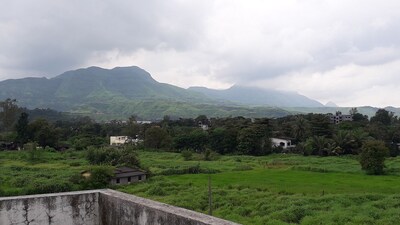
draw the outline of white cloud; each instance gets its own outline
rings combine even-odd
[[[300,93],[323,102],[332,101],[341,106],[355,106],[370,105],[382,107],[390,105],[395,106],[400,106],[400,104],[397,100],[400,95],[400,79],[398,75],[400,72],[400,60],[394,61],[383,64],[362,66],[354,64],[349,64],[337,67],[331,70],[324,72],[306,72],[308,71],[295,72],[263,81],[253,85],[279,89],[284,90],[296,90]]]

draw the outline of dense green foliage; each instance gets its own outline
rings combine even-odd
[[[110,147],[104,147],[96,148],[92,146],[88,148],[86,158],[90,164],[99,165],[125,166],[132,167],[140,167],[140,163],[136,153],[130,146],[126,146],[122,148]]]
[[[211,174],[214,197],[213,212],[218,216],[245,224],[344,224],[394,224],[398,219],[398,200],[400,168],[398,144],[400,140],[400,119],[392,113],[381,110],[369,120],[355,109],[351,110],[352,115],[357,117],[354,121],[331,124],[326,115],[313,114],[290,116],[274,119],[261,118],[255,119],[241,117],[211,118],[201,115],[194,119],[186,118],[175,119],[165,116],[161,121],[145,124],[136,121],[137,116],[131,116],[126,122],[115,120],[104,123],[98,123],[87,117],[65,120],[32,119],[28,113],[17,107],[8,127],[0,126],[0,139],[1,149],[22,149],[14,152],[0,151],[0,195],[13,195],[67,191],[107,187],[114,166],[126,165],[146,168],[152,176],[148,181],[135,185],[119,187],[120,190],[202,212],[208,212],[207,195],[207,178]],[[109,136],[128,135],[133,137],[136,142],[124,146],[110,147],[108,142]],[[274,137],[291,137],[297,147],[285,149],[273,146],[270,139]],[[81,175],[81,171],[91,171],[91,176],[86,178]],[[383,176],[366,176],[362,169],[366,170],[368,174],[386,174]],[[387,147],[392,157],[386,158]]]
[[[374,174],[376,175],[383,174],[385,165],[384,166],[385,156],[386,158],[388,154],[388,150],[387,148],[382,141],[368,141],[363,144],[360,156],[360,162],[363,170],[364,170],[369,174]]]

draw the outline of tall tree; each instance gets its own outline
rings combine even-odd
[[[270,133],[266,124],[255,124],[243,129],[239,132],[238,139],[238,151],[244,154],[257,155],[264,155],[268,154],[272,152],[272,145],[270,137]]]
[[[0,109],[1,107],[0,116],[0,122],[1,120],[3,126],[6,131],[10,130],[15,122],[19,114],[20,110],[20,108],[18,107],[16,99],[11,99],[9,98],[4,101],[0,102]]]
[[[29,121],[28,120],[28,114],[24,112],[22,112],[18,120],[15,129],[16,127],[17,136],[16,138],[19,145],[22,146],[27,142],[29,138],[28,125]]]
[[[47,147],[45,146],[53,147],[57,147],[57,146],[59,139],[59,130],[57,129],[51,124],[47,121],[43,119],[39,119],[29,124],[28,129],[30,140],[34,141],[40,145],[42,147]]]
[[[154,126],[149,128],[145,131],[145,135],[144,142],[145,146],[149,148],[153,148],[157,149],[164,148],[169,148],[171,144],[171,138],[169,134],[163,129],[157,126]]]
[[[337,148],[338,148],[343,152],[346,154],[347,153],[351,153],[350,146],[352,140],[351,138],[351,134],[347,131],[345,131],[341,130],[336,133],[338,134],[333,135],[333,139]]]
[[[329,117],[325,116],[327,115],[319,114],[311,114],[311,131],[313,136],[322,136],[331,137],[332,135],[332,125],[331,125]]]
[[[353,109],[352,107],[349,111],[349,114],[353,116],[354,115],[358,113],[358,110],[355,106]]]
[[[230,153],[232,153],[236,151],[237,145],[237,130],[233,128],[228,129],[221,127],[220,127],[213,129],[210,133],[209,138],[209,142],[211,149],[221,154]]]
[[[384,125],[390,125],[393,117],[394,116],[393,112],[390,112],[384,109],[379,109],[375,114],[375,116],[371,117],[371,122],[374,123],[382,123]]]
[[[389,151],[385,145],[384,142],[380,141],[368,141],[363,144],[362,149],[360,156],[360,162],[362,169],[366,171],[367,174],[371,174],[376,175],[383,174],[385,165],[384,166],[385,157],[387,157]]]
[[[331,150],[328,148],[329,144],[328,140],[323,136],[314,136],[312,139],[313,152],[315,155],[315,153],[321,156],[326,156],[330,154],[329,150]]]
[[[309,132],[310,126],[308,121],[301,116],[298,116],[294,122],[292,129],[292,134],[294,138],[300,141],[304,141],[306,139]]]

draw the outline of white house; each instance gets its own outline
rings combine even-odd
[[[273,138],[271,138],[272,146],[275,147],[282,147],[284,149],[294,147],[296,146],[292,144],[290,139]]]
[[[115,145],[117,146],[125,144],[131,142],[131,138],[128,136],[110,136],[110,145]]]

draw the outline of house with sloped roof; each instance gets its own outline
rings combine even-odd
[[[138,169],[127,167],[120,167],[115,169],[114,174],[110,182],[113,185],[128,184],[132,183],[139,182],[146,180],[146,172],[142,171]]]

